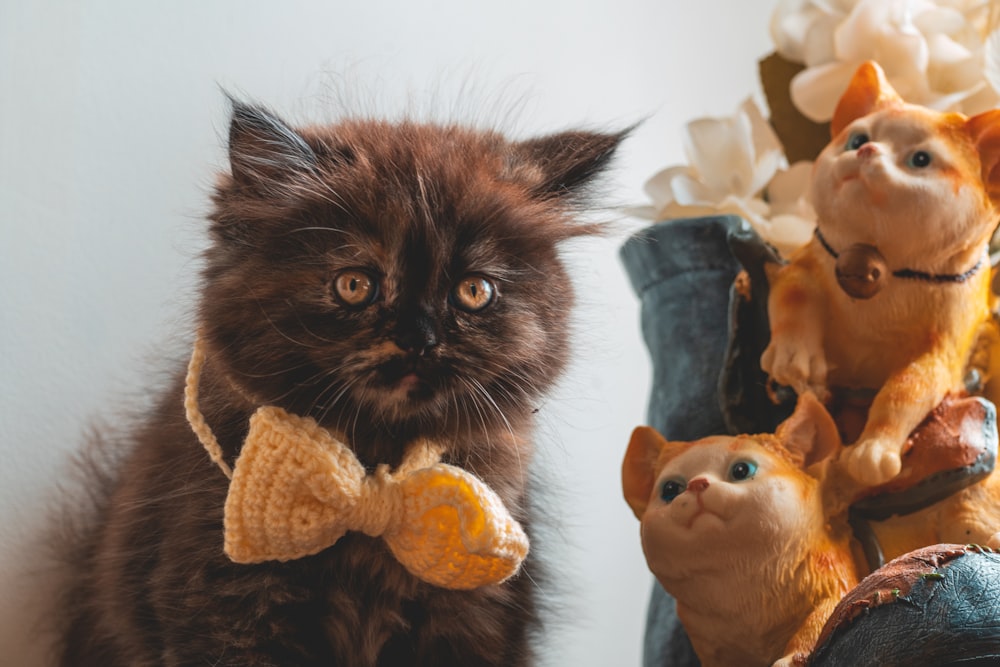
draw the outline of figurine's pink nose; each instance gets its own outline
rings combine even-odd
[[[700,477],[692,480],[688,483],[687,489],[698,494],[708,488],[709,484],[708,480],[704,477]]]
[[[857,155],[859,158],[866,159],[870,158],[878,154],[878,148],[871,142],[870,142],[863,145],[857,149]]]

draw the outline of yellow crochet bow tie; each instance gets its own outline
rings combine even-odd
[[[204,357],[200,340],[191,359],[185,396],[188,420],[210,456],[231,479],[224,512],[224,550],[237,563],[256,563],[269,560],[285,561],[315,554],[333,545],[349,530],[382,537],[398,561],[415,576],[431,584],[452,589],[469,589],[502,582],[517,572],[528,550],[528,538],[494,491],[466,470],[440,462],[441,449],[424,439],[411,444],[395,472],[384,463],[369,475],[350,449],[310,418],[297,416],[273,406],[260,407],[250,420],[249,431],[233,470],[222,460],[222,450],[197,407],[197,385]]]

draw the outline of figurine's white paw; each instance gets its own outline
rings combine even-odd
[[[885,483],[898,475],[901,469],[901,459],[898,445],[890,440],[881,438],[862,440],[847,449],[844,455],[845,464],[848,472],[854,479],[869,486],[875,486]]]
[[[773,667],[794,667],[805,664],[804,660],[796,660],[796,654],[792,654],[783,657],[773,663]]]
[[[799,394],[810,390],[822,400],[826,400],[827,392],[826,386],[827,366],[825,357],[818,348],[795,341],[788,341],[783,344],[773,339],[763,353],[761,359],[761,367],[772,379],[780,384],[790,386]]]

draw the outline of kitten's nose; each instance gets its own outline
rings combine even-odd
[[[687,486],[687,490],[697,493],[701,492],[708,488],[709,484],[708,480],[703,477],[699,477],[690,481]]]
[[[435,329],[433,318],[429,313],[421,312],[406,321],[400,323],[393,336],[393,342],[403,351],[416,353],[422,355],[438,344],[438,335]]]

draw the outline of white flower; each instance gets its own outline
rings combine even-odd
[[[805,242],[812,230],[814,215],[803,197],[807,190],[809,166],[798,164],[789,171],[780,142],[752,99],[747,99],[732,118],[699,118],[686,125],[685,150],[689,165],[670,167],[654,175],[644,186],[653,203],[643,214],[656,220],[728,213],[739,215],[751,223],[760,234],[784,253]]]
[[[805,64],[807,68],[793,79],[791,89],[792,102],[808,117],[819,122],[829,120],[838,100],[858,66],[866,60],[875,60],[881,65],[892,85],[905,100],[940,110],[957,110],[972,114],[1000,105],[1000,96],[985,76],[986,54],[985,44],[990,22],[990,0],[782,0],[772,18],[771,30],[778,52],[788,60]]]
[[[774,177],[766,188],[766,196],[770,205],[769,230],[761,235],[776,247],[786,258],[791,252],[809,241],[815,228],[816,215],[808,197],[813,168],[813,162],[801,161],[792,165],[789,169],[780,171]]]

